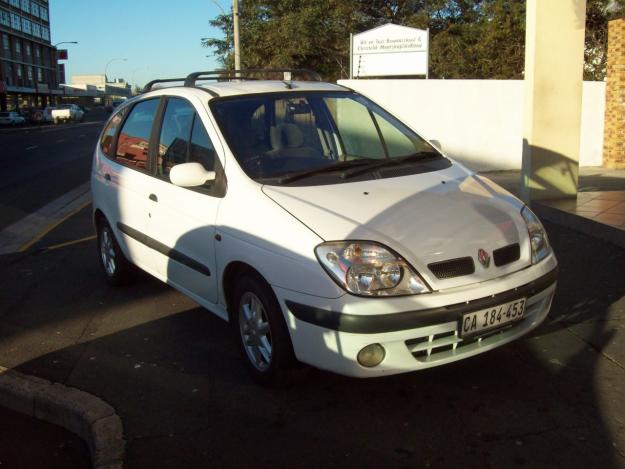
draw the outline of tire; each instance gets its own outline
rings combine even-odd
[[[247,367],[254,380],[263,385],[270,386],[284,385],[295,360],[293,349],[288,330],[281,310],[273,292],[270,287],[260,276],[248,273],[243,275],[235,287],[233,297],[232,323],[239,347]]]
[[[113,232],[108,223],[104,219],[97,224],[97,242],[99,263],[106,277],[107,282],[111,285],[116,286],[126,285],[130,282],[133,276],[133,265],[128,261],[118,245]]]

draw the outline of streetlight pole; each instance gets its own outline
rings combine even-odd
[[[239,19],[238,0],[233,0],[232,5],[233,26],[234,44],[234,56],[235,62],[234,66],[235,70],[241,70],[240,55],[240,46],[239,23]],[[227,14],[223,7],[215,0],[211,0],[222,12],[225,16]],[[228,42],[229,44],[229,37],[227,37]],[[203,40],[208,38],[202,38]]]
[[[234,40],[235,68],[235,70],[241,70],[240,55],[240,48],[239,25],[239,21],[238,0],[233,0],[233,18]]]
[[[78,44],[78,42],[76,41],[62,41],[64,42],[59,42],[53,45],[54,48],[61,44]]]
[[[104,80],[105,78],[105,85],[106,87],[107,73],[108,67],[112,62],[117,61],[127,61],[127,58],[112,58],[112,59],[108,61],[105,67]]]
[[[127,61],[127,58],[111,58],[107,63],[105,67],[104,80],[104,97],[105,103],[106,105],[107,97],[107,73],[108,67],[112,62],[117,61]]]

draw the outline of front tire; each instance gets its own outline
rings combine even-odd
[[[268,284],[256,275],[244,274],[236,286],[233,296],[234,300],[233,321],[241,352],[248,369],[255,380],[264,385],[279,385],[284,383],[295,360],[289,333],[277,300]]]
[[[98,223],[97,229],[98,251],[100,264],[105,274],[108,283],[114,286],[126,285],[131,280],[133,267],[131,263],[126,259],[117,242],[110,226],[106,221],[103,220]]]

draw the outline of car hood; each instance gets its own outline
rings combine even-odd
[[[414,266],[434,290],[450,288],[488,280],[514,272],[531,265],[531,257],[527,228],[520,214],[523,203],[488,179],[472,174],[456,164],[446,170],[400,177],[331,185],[305,186],[263,186],[264,193],[326,241],[347,240],[367,240],[376,241],[390,247]],[[471,256],[475,267],[474,273],[448,278],[437,278],[428,266],[433,263],[454,260]],[[519,243],[520,256],[518,260],[497,267],[492,260],[486,267],[478,260],[478,251],[484,249],[492,259],[493,250]]]

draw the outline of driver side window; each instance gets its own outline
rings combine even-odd
[[[181,98],[169,98],[162,122],[159,140],[157,171],[158,176],[168,180],[170,171],[175,165],[187,162],[199,162],[209,171],[215,171],[215,151],[208,134],[200,118],[191,103]]]

